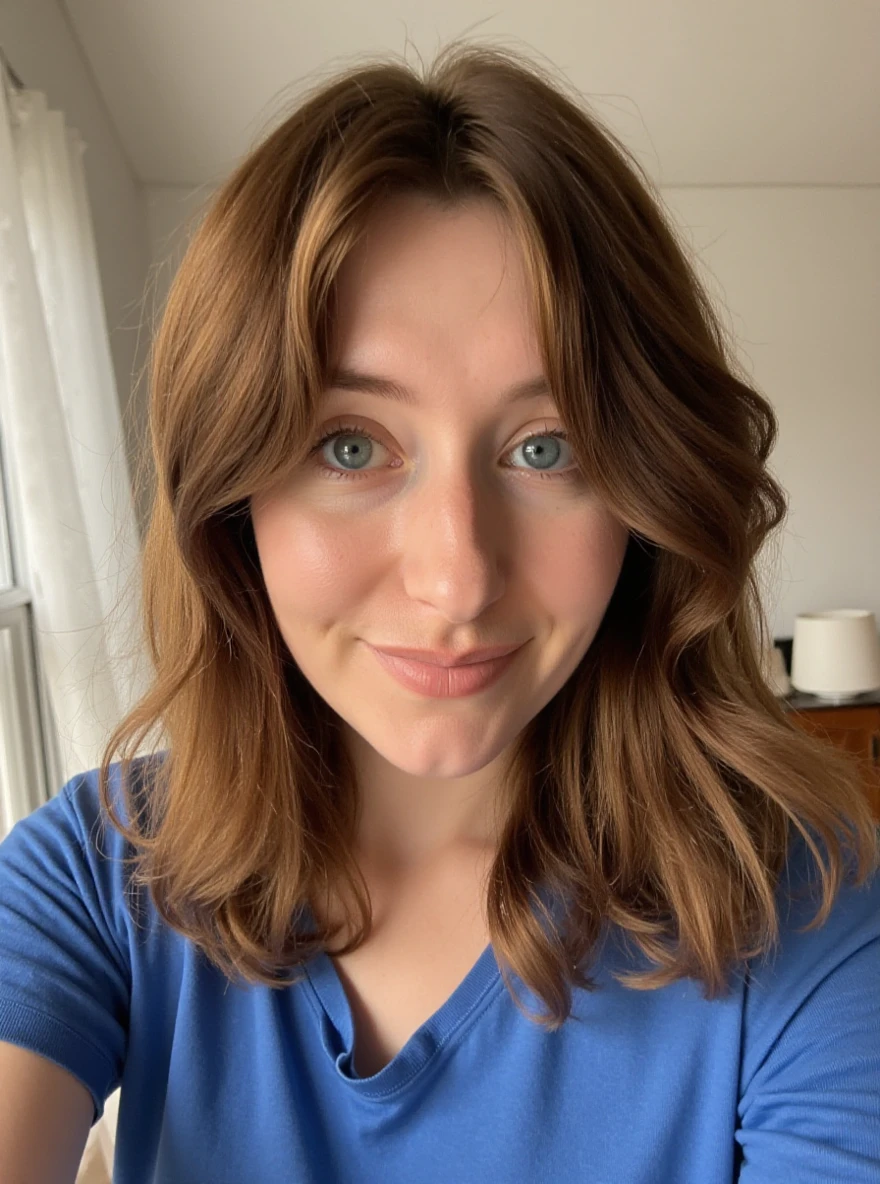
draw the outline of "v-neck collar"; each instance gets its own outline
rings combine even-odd
[[[326,1054],[334,1064],[336,1072],[349,1088],[365,1098],[382,1099],[403,1089],[448,1047],[465,1032],[498,993],[507,988],[490,942],[464,978],[437,1011],[416,1030],[392,1060],[377,1073],[368,1077],[357,1077],[354,1066],[354,1022],[350,1004],[336,967],[328,954],[322,951],[305,964],[306,980],[321,1019],[322,1043]],[[565,902],[550,892],[545,880],[538,886],[538,893],[556,923],[560,922],[566,907]],[[314,931],[315,920],[310,908],[305,908],[305,923],[308,931]],[[509,971],[519,988],[526,989],[516,975]]]
[[[354,1066],[354,1023],[349,1001],[334,963],[326,952],[318,953],[305,967],[309,986],[329,1024],[323,1024],[322,1039],[325,1051],[335,1065],[336,1074],[353,1090],[365,1097],[381,1099],[405,1087],[480,1013],[482,1004],[504,986],[492,945],[488,944],[464,978],[437,1011],[416,1030],[392,1060],[377,1073],[368,1077],[356,1076]]]

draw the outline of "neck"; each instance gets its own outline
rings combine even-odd
[[[392,765],[358,735],[351,732],[349,739],[359,792],[359,817],[356,844],[357,852],[371,864],[386,867],[411,868],[439,864],[461,856],[483,856],[498,850],[503,822],[501,796],[503,761],[497,761],[473,774],[455,778],[435,778],[412,775]]]

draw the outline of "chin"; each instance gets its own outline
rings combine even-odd
[[[391,733],[348,725],[356,734],[359,741],[368,745],[388,764],[413,777],[424,778],[455,779],[475,774],[493,762],[510,742],[506,737],[491,740],[487,737],[486,728],[475,721],[462,732],[459,721],[447,720],[408,725],[409,743],[401,743],[399,719],[393,727]]]

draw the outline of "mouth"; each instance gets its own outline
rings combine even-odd
[[[387,649],[370,646],[380,665],[405,688],[418,694],[432,698],[458,698],[472,695],[487,690],[498,682],[514,663],[525,642],[512,647],[504,647],[501,653],[490,659],[461,661],[446,665],[413,659]]]
[[[431,665],[446,668],[468,665],[480,664],[504,657],[518,650],[524,643],[514,643],[477,649],[456,654],[449,651],[418,649],[390,646],[375,646],[371,648],[390,656],[409,660],[424,665]]]

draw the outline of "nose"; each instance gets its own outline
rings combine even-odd
[[[405,590],[410,599],[429,605],[451,623],[463,624],[476,619],[504,594],[505,521],[499,507],[492,502],[490,492],[458,465],[446,473],[426,478],[418,490],[410,491],[401,540],[401,563]]]

